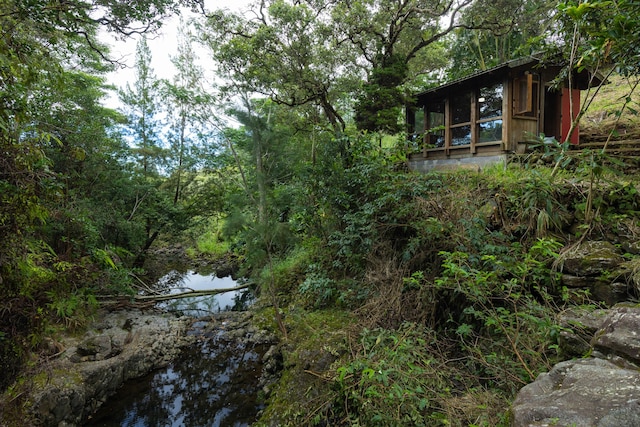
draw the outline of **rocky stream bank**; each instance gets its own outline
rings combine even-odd
[[[575,309],[558,314],[561,327],[559,346],[565,360],[521,389],[511,407],[511,427],[575,426],[582,427],[625,427],[640,426],[640,306],[637,302],[640,291],[640,246],[636,243],[613,244],[606,241],[582,242],[564,251],[559,263],[560,282],[569,296],[579,303],[593,302],[599,309]],[[255,378],[257,385],[267,397],[282,368],[282,358],[277,349],[275,336],[254,326],[251,312],[223,312],[204,319],[197,319],[156,311],[121,310],[110,312],[102,312],[82,336],[68,336],[49,343],[49,355],[46,361],[28,381],[27,396],[22,396],[29,418],[25,423],[17,425],[54,426],[60,427],[84,425],[96,410],[128,380],[139,377],[173,362],[184,348],[208,337],[224,334],[226,343],[247,341],[269,346],[263,358],[262,372]]]
[[[594,241],[580,244],[567,251],[561,260],[562,284],[577,298],[589,298],[607,308],[595,309],[575,309],[559,314],[559,321],[562,328],[559,339],[559,347],[567,360],[557,364],[547,373],[542,374],[532,383],[521,389],[512,405],[512,427],[545,427],[549,426],[568,427],[629,427],[640,426],[640,305],[636,304],[640,292],[640,267],[636,257],[625,257],[624,253],[638,255],[640,250],[637,242],[618,245],[605,241]]]
[[[248,342],[273,346],[265,355],[263,372],[258,380],[259,386],[267,388],[277,377],[278,356],[274,350],[276,337],[251,325],[251,312],[222,312],[205,319],[195,319],[157,311],[119,310],[112,312],[101,312],[82,336],[66,336],[55,342],[50,341],[51,353],[47,362],[40,367],[35,375],[27,380],[27,397],[23,398],[27,419],[23,419],[21,425],[67,427],[84,425],[106,400],[117,393],[119,389],[126,381],[144,376],[150,372],[164,367],[173,362],[184,347],[211,336],[224,334],[226,342]]]

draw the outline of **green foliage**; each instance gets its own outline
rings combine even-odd
[[[539,41],[545,37],[554,25],[553,15],[555,11],[555,3],[547,0],[532,0],[522,1],[502,0],[488,3],[482,2],[476,2],[462,12],[462,20],[470,26],[455,30],[448,54],[451,59],[447,72],[450,81],[459,78],[500,65],[510,60],[520,58],[535,53],[540,50]]]
[[[461,252],[440,252],[443,259],[441,276],[435,281],[436,288],[444,292],[438,298],[446,297],[456,305],[450,308],[448,329],[452,329],[459,338],[461,348],[469,354],[469,364],[506,392],[513,393],[521,386],[533,380],[539,372],[549,369],[559,331],[553,316],[555,281],[559,278],[550,273],[550,268],[560,246],[555,240],[540,239],[524,253],[519,244],[513,244],[510,253],[498,254],[487,254],[477,257]]]
[[[366,265],[367,259],[376,249],[378,243],[393,237],[397,239],[399,244],[411,236],[414,226],[409,220],[415,211],[412,202],[419,202],[416,196],[429,191],[440,184],[439,178],[416,175],[403,176],[394,171],[395,164],[391,163],[385,152],[376,147],[373,139],[362,137],[349,141],[348,155],[349,167],[336,166],[338,159],[330,154],[323,156],[316,173],[321,180],[315,179],[318,187],[316,200],[321,209],[329,213],[337,222],[333,224],[327,224],[325,229],[329,232],[327,242],[333,253],[331,269],[338,271],[349,269],[351,276],[356,276]],[[325,186],[332,188],[331,192],[320,191]]]
[[[82,289],[70,294],[66,290],[62,293],[52,291],[47,293],[47,296],[50,301],[47,306],[60,320],[64,322],[67,327],[82,325],[87,321],[86,314],[97,308],[98,304],[96,297],[87,289]]]
[[[536,236],[542,237],[553,231],[557,232],[562,230],[567,225],[569,217],[566,206],[561,202],[562,190],[543,172],[533,171],[524,178],[510,195],[510,206],[515,209],[507,209],[507,215],[515,215],[516,221],[522,224],[527,224],[527,232],[535,232]]]
[[[640,70],[637,59],[640,52],[638,16],[640,16],[640,6],[635,1],[621,0],[594,0],[589,2],[569,1],[562,2],[558,5],[560,23],[568,40],[572,40],[571,34],[575,31],[582,36],[579,45],[572,46],[578,59],[572,66],[581,67],[610,65],[614,66],[619,73],[625,75],[637,75]]]
[[[277,293],[290,298],[293,292],[304,278],[310,261],[310,254],[305,247],[298,247],[291,251],[284,256],[273,259],[271,263],[262,270],[260,278],[260,283],[265,283],[272,281]]]
[[[400,86],[406,80],[408,72],[408,66],[404,58],[399,55],[395,55],[381,62],[383,63],[372,70],[355,107],[355,119],[358,129],[375,132],[379,131],[391,134],[395,134],[403,128],[401,108],[405,100]]]
[[[120,257],[114,257],[115,248],[133,249],[140,244],[140,232],[144,233],[146,224],[135,224],[131,217],[148,194],[140,189],[127,164],[130,153],[124,141],[113,134],[114,127],[122,122],[122,116],[100,105],[107,89],[102,74],[113,66],[105,61],[109,52],[96,37],[101,26],[122,35],[142,32],[160,25],[159,16],[176,9],[178,3],[164,0],[151,0],[128,5],[121,2],[109,2],[99,5],[81,0],[52,4],[37,2],[7,0],[0,5],[0,27],[4,31],[0,43],[0,212],[0,317],[0,350],[3,373],[0,389],[13,380],[20,365],[40,339],[47,325],[65,321],[68,325],[82,323],[95,304],[94,293],[107,290],[115,283],[124,284],[128,279]],[[21,359],[9,360],[13,355]]]
[[[230,251],[230,244],[228,241],[222,240],[219,231],[214,231],[210,230],[198,236],[195,243],[198,251],[203,254],[215,256],[221,256]]]
[[[337,426],[340,419],[331,417],[332,403],[335,396],[331,379],[323,373],[335,362],[346,356],[349,343],[349,331],[356,322],[352,312],[335,309],[306,311],[295,305],[288,310],[285,320],[288,331],[287,350],[282,352],[282,362],[286,369],[270,395],[267,407],[261,414],[261,419],[254,425],[263,426],[275,424],[289,427],[317,425],[324,421]],[[255,314],[261,324],[276,326],[269,322],[273,315],[270,309],[260,310]]]
[[[319,269],[317,265],[313,264],[309,266],[309,271],[304,281],[300,284],[299,291],[302,297],[311,301],[313,306],[318,307],[323,307],[335,303],[338,292],[336,280],[331,279]]]
[[[347,365],[338,368],[336,381],[340,394],[340,400],[345,402],[344,409],[351,425],[409,425],[422,426],[433,425],[430,415],[434,410],[429,391],[447,393],[446,371],[442,369],[429,353],[429,332],[414,325],[405,324],[397,331],[376,330],[363,332],[361,339],[362,355]]]
[[[483,394],[478,387],[474,392],[472,383],[450,364],[446,363],[436,344],[436,334],[432,331],[413,323],[405,323],[395,330],[376,329],[363,331],[360,337],[360,353],[347,364],[336,368],[335,385],[338,391],[336,403],[346,421],[343,425],[383,425],[387,426],[404,425],[420,426],[477,425],[506,425],[499,422],[504,403],[498,396],[491,397],[494,407],[484,407]],[[452,388],[452,381],[467,388],[468,408],[462,407],[456,396],[463,391]]]

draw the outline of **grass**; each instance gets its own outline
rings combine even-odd
[[[581,122],[581,133],[587,136],[592,135],[601,135],[605,136],[616,126],[616,119],[620,116],[616,129],[618,134],[615,139],[627,139],[640,138],[640,102],[640,93],[637,89],[632,93],[635,82],[639,78],[629,79],[619,75],[613,75],[609,80],[609,84],[603,85],[591,103]],[[581,95],[584,103],[594,92],[589,93],[584,90]]]

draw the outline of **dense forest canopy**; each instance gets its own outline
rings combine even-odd
[[[154,245],[184,242],[204,248],[207,243],[240,256],[246,275],[253,275],[272,304],[279,325],[289,289],[278,288],[277,272],[262,269],[298,253],[313,253],[304,268],[296,265],[287,272],[298,281],[310,307],[359,306],[372,295],[357,285],[365,278],[373,257],[394,259],[411,279],[406,286],[421,286],[422,275],[412,275],[432,255],[419,249],[446,234],[448,225],[425,220],[418,225],[406,222],[412,208],[403,202],[444,185],[437,179],[425,182],[400,172],[406,159],[403,108],[417,91],[527,55],[562,57],[568,71],[585,67],[610,75],[619,74],[630,81],[623,108],[635,112],[631,96],[636,89],[640,52],[640,4],[629,0],[558,1],[544,0],[344,0],[263,0],[254,2],[242,13],[221,9],[207,10],[199,0],[89,1],[4,0],[0,6],[0,331],[0,389],[10,385],[45,334],[58,328],[80,326],[98,305],[99,297],[134,294],[132,283]],[[103,29],[136,44],[135,81],[117,90],[122,107],[116,110],[103,106],[109,87],[104,76],[118,65],[98,35]],[[177,73],[171,79],[156,78],[146,37],[161,29],[165,17],[189,8],[195,18],[182,24],[177,51],[171,57]],[[211,69],[202,69],[197,52],[204,53]],[[538,268],[534,254],[527,253],[528,268]],[[452,247],[449,259],[461,256]],[[450,272],[449,285],[459,278]],[[403,319],[388,317],[397,326]],[[212,72],[216,85],[207,83]],[[547,245],[536,250],[552,252]]]

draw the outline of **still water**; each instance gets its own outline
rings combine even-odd
[[[224,331],[203,332],[206,322],[198,321],[190,333],[198,336],[197,342],[183,351],[179,359],[166,368],[152,373],[142,378],[130,381],[93,416],[85,426],[117,427],[174,427],[183,426],[190,427],[247,426],[256,421],[257,414],[262,407],[258,402],[258,382],[262,369],[262,358],[269,345],[257,345],[240,340],[228,340]],[[167,309],[181,311],[193,316],[202,316],[221,311],[245,309],[251,297],[246,290],[187,301],[183,300],[167,303]],[[171,273],[161,279],[158,284],[169,292],[180,292],[190,288],[196,290],[235,287],[238,283],[229,278],[219,279],[212,276],[203,276],[190,272],[179,274]]]
[[[245,289],[238,291],[234,291],[216,295],[178,299],[164,303],[161,307],[170,311],[175,311],[193,317],[200,317],[224,311],[237,311],[246,310],[252,299],[252,293]],[[159,279],[156,288],[163,293],[177,294],[182,292],[233,288],[243,284],[230,277],[219,278],[214,275],[205,275],[189,270],[185,272],[174,270]]]

